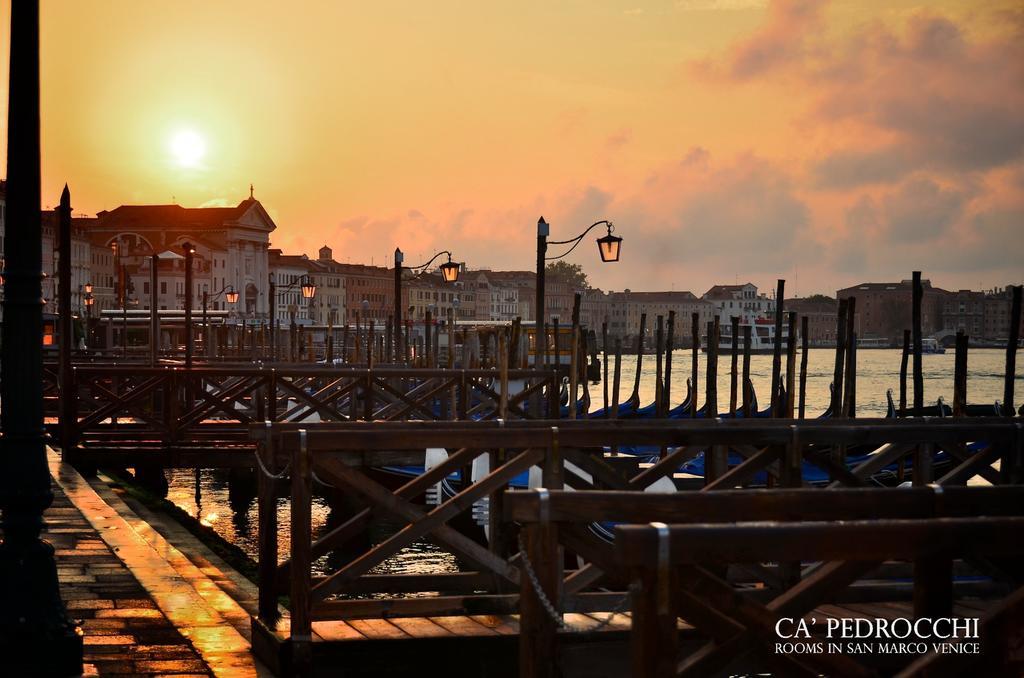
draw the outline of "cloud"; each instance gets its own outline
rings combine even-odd
[[[815,0],[775,0],[769,7],[767,20],[764,25],[747,38],[737,42],[717,64],[705,61],[696,63],[698,72],[737,81],[751,80],[805,62],[808,49],[804,36],[821,25],[821,3]]]
[[[885,183],[900,179],[915,166],[903,149],[891,146],[875,150],[844,149],[831,154],[817,162],[813,170],[815,184],[819,187],[829,189],[846,189],[873,183]]]
[[[895,242],[920,241],[931,241],[943,235],[962,213],[966,202],[966,195],[961,191],[944,189],[930,179],[911,179],[902,185],[897,191],[886,196],[883,203],[883,210],[887,223],[887,237]]]
[[[970,35],[950,18],[921,10],[909,16],[901,26],[890,27],[873,21],[840,40],[822,29],[822,3],[793,0],[774,2],[763,25],[748,37],[732,45],[714,64],[704,61],[693,64],[700,74],[722,83],[740,84],[756,79],[759,84],[771,83],[809,101],[803,125],[819,132],[830,129],[833,148],[814,164],[812,172],[819,187],[843,188],[900,179],[916,171],[977,172],[1022,161],[1024,151],[1024,20],[1002,22],[1003,29],[993,35]]]

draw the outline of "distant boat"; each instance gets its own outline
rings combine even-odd
[[[922,339],[922,354],[944,354],[946,350],[934,337],[926,337]]]
[[[738,325],[739,331],[737,346],[741,353],[744,349],[744,327],[750,327],[751,343],[751,354],[766,354],[774,352],[775,340],[775,332],[774,321],[766,318],[759,318],[751,323],[742,323]],[[730,354],[732,349],[732,323],[720,325],[719,354]],[[781,341],[784,349],[788,336],[788,327],[783,323]],[[706,334],[702,339],[704,353],[708,344]]]

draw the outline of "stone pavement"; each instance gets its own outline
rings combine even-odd
[[[61,592],[71,617],[80,621],[84,635],[85,675],[211,675],[210,669],[194,648],[157,607],[137,579],[100,537],[97,532],[59,487],[55,487],[54,503],[46,512],[47,529],[45,537],[55,548]]]
[[[55,546],[62,594],[72,617],[83,621],[86,675],[161,675],[246,676],[269,675],[252,657],[247,637],[249,614],[221,589],[227,578],[220,569],[207,563],[201,570],[132,511],[101,482],[94,488],[51,450],[49,460],[55,495],[54,505],[45,513],[48,524],[46,537]]]

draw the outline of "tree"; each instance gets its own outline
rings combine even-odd
[[[583,290],[589,289],[589,285],[587,276],[580,264],[570,263],[565,261],[559,260],[547,264],[545,270],[547,278],[557,278],[564,282],[574,289]]]

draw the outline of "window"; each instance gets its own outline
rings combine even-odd
[[[161,282],[160,285],[160,294],[164,295],[167,294],[167,283],[165,282]]]

